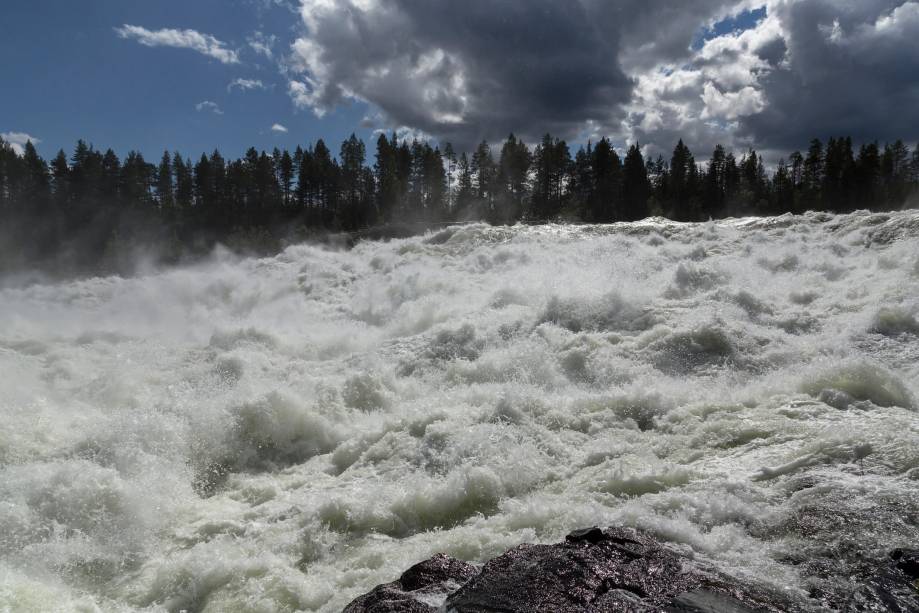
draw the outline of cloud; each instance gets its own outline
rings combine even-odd
[[[707,82],[704,87],[702,97],[704,108],[701,114],[701,119],[716,118],[735,120],[740,117],[754,114],[762,111],[765,105],[762,91],[750,86],[746,86],[737,91],[724,93],[719,90],[712,82]]]
[[[271,126],[271,131],[282,133],[287,133],[288,129],[284,126],[278,123],[276,123]]]
[[[210,111],[218,115],[222,115],[223,113],[218,104],[214,102],[205,100],[195,105],[197,112]]]
[[[241,78],[237,78],[227,85],[227,90],[231,92],[234,87],[238,87],[240,90],[245,91],[256,89],[265,89],[265,86],[261,80],[254,80]]]
[[[919,1],[868,0],[856,3],[842,3],[829,0],[768,0],[764,18],[746,30],[732,31],[713,37],[671,62],[637,73],[638,85],[621,133],[666,153],[678,136],[687,140],[703,160],[717,141],[734,148],[756,147],[771,161],[807,144],[811,138],[850,135],[857,143],[872,140],[919,139],[919,50],[914,41],[919,39]]]
[[[547,130],[566,138],[576,137],[590,122],[614,128],[624,119],[636,80],[627,71],[687,49],[699,24],[724,12],[731,0],[701,0],[697,2],[580,0],[564,4],[551,0],[512,0],[489,4],[443,0],[401,4],[385,0],[302,0],[300,14],[308,33],[294,41],[288,64],[294,75],[287,89],[296,106],[321,114],[348,100],[364,101],[380,109],[388,127],[407,126],[467,146],[482,138],[504,138],[511,129],[528,140],[536,140]],[[659,34],[663,22],[675,25]]]
[[[7,143],[9,143],[14,152],[18,155],[22,155],[24,151],[24,147],[27,142],[31,141],[33,145],[41,142],[41,140],[24,132],[6,132],[0,133],[0,137]]]
[[[263,56],[269,60],[273,59],[274,52],[273,51],[277,41],[277,37],[273,35],[266,35],[259,31],[255,31],[252,36],[247,39],[247,43],[252,50],[256,53]]]
[[[324,105],[319,104],[319,97],[316,93],[316,87],[315,82],[306,77],[306,82],[297,81],[293,80],[288,83],[288,93],[295,107],[299,109],[312,109],[314,113],[317,117],[322,118],[326,111]]]
[[[919,45],[919,2],[897,2],[886,0],[865,0],[858,2],[832,2],[827,0],[773,2],[770,7],[787,54],[785,60],[759,79],[766,103],[761,112],[740,119],[739,132],[758,142],[781,148],[806,146],[806,139],[815,136],[824,139],[833,135],[851,135],[856,143],[874,139],[891,140],[901,137],[910,141],[919,138]]]
[[[114,29],[121,38],[135,40],[143,45],[151,47],[163,46],[167,47],[191,49],[219,61],[224,64],[236,64],[240,61],[237,52],[227,48],[226,44],[212,36],[190,29],[179,30],[171,29],[149,30],[143,27],[126,24]]]
[[[246,0],[257,9],[260,14],[269,11],[274,8],[279,8],[287,10],[293,13],[297,13],[296,6],[296,0]]]
[[[769,103],[762,82],[765,75],[785,61],[785,49],[781,44],[781,28],[774,18],[766,17],[744,29],[733,29],[719,36],[712,35],[695,49],[689,48],[672,59],[642,70],[636,74],[637,83],[626,120],[621,125],[620,134],[628,140],[645,144],[647,152],[668,155],[677,139],[682,138],[695,152],[700,161],[706,158],[718,142],[733,148],[744,148],[754,144],[751,139],[740,132],[738,127],[744,118],[762,112]],[[734,14],[743,14],[742,7],[737,7]]]
[[[294,41],[284,63],[289,95],[295,107],[321,115],[350,100],[369,104],[370,128],[414,130],[468,148],[481,138],[501,139],[511,130],[531,143],[547,130],[568,140],[607,135],[621,143],[640,142],[648,153],[669,153],[677,139],[683,137],[703,160],[718,142],[736,149],[751,145],[773,157],[806,144],[810,138],[850,134],[856,140],[919,139],[919,37],[919,0],[895,0],[701,0],[692,3],[673,0],[575,0],[561,5],[553,0],[512,0],[488,4],[442,0],[412,3],[383,0],[300,0],[300,16],[306,32]]]

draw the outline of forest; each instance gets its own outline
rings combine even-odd
[[[80,140],[69,157],[62,149],[47,163],[29,141],[18,151],[0,138],[0,271],[34,269],[59,274],[123,271],[140,253],[153,253],[158,261],[172,262],[209,252],[218,243],[238,251],[268,253],[294,241],[340,233],[360,234],[376,228],[381,235],[414,232],[434,224],[459,221],[482,221],[493,224],[536,223],[552,221],[606,223],[661,215],[677,221],[700,221],[728,216],[771,215],[808,211],[848,212],[856,209],[889,210],[911,205],[919,192],[919,145],[912,151],[900,140],[880,146],[876,141],[862,144],[855,151],[851,137],[812,140],[805,152],[795,151],[768,171],[761,156],[751,149],[737,156],[719,144],[702,164],[680,139],[670,157],[645,158],[634,143],[622,157],[607,138],[580,147],[573,156],[567,143],[548,134],[533,149],[512,134],[496,149],[484,141],[470,154],[418,140],[400,140],[394,135],[379,135],[371,163],[364,142],[352,134],[334,154],[322,139],[303,149],[266,152],[250,148],[242,159],[226,159],[218,150],[194,160],[168,151],[154,164],[133,150],[122,160],[110,149],[102,151]]]

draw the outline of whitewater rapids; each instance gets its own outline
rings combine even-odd
[[[338,611],[354,597],[437,552],[483,562],[522,542],[554,542],[576,527],[612,525],[639,526],[743,581],[769,586],[802,601],[808,593],[847,589],[845,562],[852,551],[881,556],[893,547],[919,543],[919,213],[811,215],[687,224],[658,219],[604,226],[463,226],[391,242],[362,242],[349,251],[299,244],[270,259],[243,259],[220,253],[202,264],[128,278],[112,277],[0,289],[0,611]]]

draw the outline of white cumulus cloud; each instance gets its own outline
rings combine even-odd
[[[547,131],[569,140],[606,134],[619,143],[640,142],[648,153],[669,153],[680,137],[704,160],[717,142],[735,149],[753,146],[771,160],[818,137],[850,135],[856,140],[919,139],[919,0],[867,0],[840,2],[829,0],[571,0],[506,0],[484,9],[476,3],[429,0],[414,3],[383,0],[299,0],[303,33],[293,42],[282,69],[293,106],[321,116],[341,104],[357,101],[369,104],[370,127],[387,130],[406,126],[466,149],[484,138],[503,139],[509,130],[531,142]]]
[[[240,61],[237,52],[228,48],[225,43],[210,35],[202,33],[192,29],[168,29],[150,30],[140,26],[125,24],[114,29],[121,38],[135,40],[144,46],[157,47],[161,46],[194,50],[219,61],[224,64],[236,64]]]
[[[271,130],[275,132],[283,133],[287,133],[288,129],[284,126],[278,123],[276,123],[271,126]]]
[[[313,84],[311,79],[307,78],[303,79],[307,82],[293,80],[289,81],[288,88],[288,93],[295,107],[302,110],[311,109],[317,117],[322,118],[326,111],[325,106],[320,103],[320,97]]]
[[[223,113],[218,104],[212,101],[205,100],[195,105],[195,107],[198,112],[206,111],[210,111],[218,115],[222,115]]]
[[[41,140],[24,132],[2,132],[0,135],[5,142],[10,144],[12,148],[19,156],[24,152],[24,146],[27,142],[31,141],[33,145],[41,142]]]
[[[762,92],[751,86],[747,86],[737,91],[731,92],[721,92],[712,82],[705,83],[701,97],[704,104],[704,109],[701,115],[702,119],[715,118],[731,120],[757,113],[763,110],[765,103]]]
[[[256,89],[265,89],[265,86],[261,80],[238,78],[227,85],[227,90],[231,91],[235,88],[239,88],[240,90],[245,91]]]
[[[277,37],[273,35],[266,35],[259,31],[255,31],[252,36],[247,39],[247,42],[251,50],[257,54],[261,55],[270,60],[274,55],[273,49],[277,41]]]
[[[318,116],[351,99],[368,103],[379,110],[383,125],[372,126],[388,130],[404,125],[466,148],[483,139],[505,138],[509,130],[527,140],[537,140],[547,131],[570,140],[589,127],[599,126],[608,134],[617,130],[634,87],[634,78],[627,72],[665,60],[676,60],[689,46],[698,27],[723,13],[737,0],[697,0],[691,3],[668,0],[574,0],[562,4],[554,0],[509,0],[490,4],[487,10],[477,3],[430,0],[415,3],[374,0],[301,0],[300,15],[306,32],[293,42],[287,62],[290,96],[297,108],[313,110]]]

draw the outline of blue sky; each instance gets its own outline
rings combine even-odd
[[[325,136],[333,149],[356,128],[363,137],[370,131],[358,129],[368,106],[354,102],[337,108],[319,120],[308,110],[296,110],[287,94],[287,82],[273,61],[252,50],[246,42],[257,31],[277,37],[276,52],[281,55],[302,27],[298,15],[271,2],[248,0],[212,0],[139,2],[120,0],[12,0],[0,6],[0,81],[6,85],[0,100],[0,132],[22,132],[40,139],[39,152],[49,158],[62,146],[68,154],[79,137],[102,147],[111,147],[121,155],[134,148],[148,157],[157,156],[167,147],[191,156],[218,148],[235,158],[249,146],[270,149],[275,146],[293,148]],[[238,49],[239,63],[228,65],[190,49],[143,46],[134,40],[121,38],[114,29],[127,23],[155,30],[162,28],[195,29],[221,40],[231,49]],[[237,79],[261,80],[266,89],[228,91],[228,84]],[[218,104],[222,114],[195,107],[205,100]],[[287,134],[270,130],[275,123],[288,128]]]
[[[730,34],[736,32],[741,32],[752,28],[766,16],[767,10],[765,6],[744,10],[736,15],[731,16],[717,21],[709,27],[708,26],[700,28],[694,38],[692,45],[692,49],[700,49],[705,41]]]
[[[39,140],[38,151],[48,159],[61,147],[70,153],[78,137],[123,156],[133,148],[154,160],[167,148],[194,157],[218,147],[228,157],[240,157],[248,147],[292,149],[324,137],[333,153],[352,131],[364,139],[372,156],[374,129],[428,137],[468,151],[484,138],[497,147],[510,131],[532,145],[548,131],[575,146],[607,135],[619,149],[637,141],[648,155],[668,154],[679,137],[703,160],[718,142],[741,152],[752,146],[773,160],[807,144],[811,138],[850,135],[856,142],[919,139],[919,0],[865,0],[856,4],[817,0],[737,0],[619,0],[560,3],[556,0],[426,0],[422,2],[395,0],[5,0],[0,3],[0,79],[0,134],[11,143],[27,134]],[[271,57],[253,46],[252,41],[270,45]],[[241,80],[261,87],[230,87]]]
[[[288,94],[288,77],[279,67],[279,60],[290,52],[290,44],[306,31],[295,4],[270,0],[212,0],[140,2],[117,0],[30,0],[4,3],[0,11],[0,51],[7,60],[0,67],[0,79],[12,94],[0,97],[0,133],[25,133],[38,139],[38,151],[49,159],[60,147],[69,153],[80,137],[100,148],[112,147],[121,155],[134,148],[152,159],[167,148],[191,156],[218,148],[229,156],[239,156],[248,146],[292,148],[324,137],[333,149],[353,131],[369,142],[373,131],[361,120],[376,108],[357,100],[344,100],[319,117],[309,109],[297,108]],[[152,31],[163,29],[194,30],[213,37],[238,56],[238,62],[226,63],[192,49],[141,45],[135,38],[119,36],[118,29],[128,24]],[[730,29],[750,27],[758,16],[747,12],[696,34],[696,43]],[[271,59],[251,48],[249,40],[273,41]],[[229,86],[237,79],[262,83],[253,89]],[[288,131],[271,130],[276,124]]]

